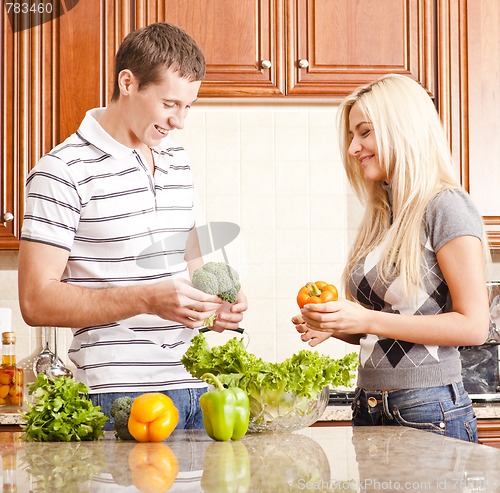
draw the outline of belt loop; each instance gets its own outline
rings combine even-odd
[[[457,382],[454,382],[450,384],[453,396],[453,400],[455,405],[458,405],[460,395]]]
[[[388,401],[389,393],[388,391],[382,391],[382,402],[384,414],[386,415],[388,419],[393,420],[394,418],[390,410]]]

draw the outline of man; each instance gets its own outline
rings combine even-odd
[[[194,288],[189,281],[190,274],[203,263],[194,225],[192,171],[184,148],[175,145],[168,136],[170,130],[183,128],[185,118],[198,93],[205,70],[205,60],[196,43],[181,29],[166,23],[157,23],[130,33],[124,40],[116,55],[115,81],[112,99],[107,107],[88,111],[77,132],[42,158],[27,178],[27,199],[19,255],[19,295],[22,314],[28,325],[72,327],[74,336],[68,355],[77,368],[76,378],[89,386],[92,400],[107,414],[114,399],[125,394],[133,397],[144,392],[163,392],[170,396],[179,410],[179,428],[194,428],[203,426],[198,400],[206,385],[188,374],[179,360],[206,317],[218,313],[213,330],[236,329],[248,305],[242,292],[234,305],[224,304],[220,298],[208,295]]]

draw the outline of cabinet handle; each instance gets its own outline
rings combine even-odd
[[[298,66],[301,68],[307,68],[309,65],[309,63],[307,59],[300,59],[298,62]]]
[[[263,69],[267,69],[271,68],[272,64],[270,60],[266,59],[261,61],[261,66]]]
[[[14,218],[14,215],[12,213],[8,212],[6,212],[3,217],[5,222],[12,222]]]

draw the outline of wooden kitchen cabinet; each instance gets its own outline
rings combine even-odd
[[[500,141],[496,135],[497,123],[500,119],[500,107],[497,96],[500,79],[500,3],[496,0],[330,0],[169,0],[161,1],[137,0],[128,12],[122,12],[121,5],[112,1],[105,2],[116,19],[122,19],[121,25],[139,27],[152,22],[164,20],[175,23],[187,30],[198,41],[207,58],[207,77],[200,90],[200,97],[274,97],[288,102],[299,96],[340,99],[361,84],[371,82],[386,73],[403,73],[419,81],[433,99],[439,111],[450,141],[457,170],[465,187],[471,194],[485,220],[491,247],[500,249],[500,201],[497,189],[500,179],[500,169],[496,156],[500,155]]]
[[[76,130],[87,109],[98,106],[105,100],[101,77],[100,18],[99,1],[81,2],[73,9],[49,22],[23,29],[11,24],[2,6],[0,10],[0,59],[0,83],[1,103],[0,135],[2,144],[0,174],[0,249],[18,249],[24,206],[24,188],[27,174],[41,156]],[[15,22],[30,22],[26,15],[17,18]],[[6,221],[6,213],[12,220]]]
[[[171,22],[185,29],[197,42],[204,53],[207,64],[207,74],[198,96],[228,96],[232,97],[247,96],[278,96],[283,94],[283,7],[282,0],[240,0],[236,1],[218,0],[165,0],[159,3],[138,0],[136,6],[138,27],[157,21]]]
[[[429,0],[327,0],[287,0],[286,9],[287,28],[286,33],[286,95],[345,97],[361,84],[368,83],[387,73],[399,73],[411,76],[425,87],[431,96],[436,97],[437,67],[436,51],[437,39],[435,1]]]
[[[376,0],[237,0],[176,0],[123,2],[116,0],[83,0],[50,22],[26,24],[29,28],[16,30],[10,23],[4,9],[0,9],[0,46],[2,62],[0,68],[1,115],[0,130],[2,145],[0,176],[0,249],[18,248],[23,212],[25,179],[29,171],[41,156],[76,130],[87,109],[106,104],[112,91],[114,54],[125,35],[136,28],[158,21],[172,22],[186,29],[199,43],[207,58],[207,75],[200,91],[200,97],[313,96],[344,96],[357,85],[391,71],[407,73],[421,81],[432,94],[435,75],[432,53],[432,23],[428,6],[433,0],[387,0],[383,11]],[[308,67],[298,67],[299,58],[308,61]],[[378,23],[391,28],[381,30]]]
[[[479,443],[497,448],[500,448],[500,419],[478,419],[477,426],[478,424],[478,439]]]
[[[497,97],[500,75],[500,3],[496,0],[290,0],[84,0],[53,21],[14,33],[4,10],[0,8],[0,82],[1,102],[0,134],[2,141],[0,175],[0,249],[18,248],[24,199],[24,183],[29,170],[43,154],[76,130],[86,110],[106,104],[112,91],[114,54],[124,36],[133,29],[158,21],[172,21],[187,30],[200,44],[207,58],[207,76],[200,89],[200,97],[211,98],[245,97],[273,97],[273,101],[294,102],[297,97],[339,99],[358,86],[390,72],[407,74],[421,83],[435,101],[448,135],[462,182],[478,205],[488,227],[491,246],[500,249],[500,201],[496,188],[500,182],[500,167],[497,162],[500,146],[496,133],[500,112]]]
[[[200,90],[200,97],[278,96],[326,96],[343,97],[360,84],[374,80],[384,73],[395,72],[407,74],[420,81],[433,97],[436,81],[436,21],[435,0],[355,0],[241,0],[237,1],[217,0],[165,0],[161,2],[138,0],[132,13],[136,27],[159,21],[168,21],[180,26],[194,37],[204,52],[207,60],[207,76]]]
[[[438,4],[443,34],[440,57],[441,98],[439,107],[442,118],[447,128],[462,183],[470,193],[485,221],[491,247],[500,250],[500,195],[498,190],[500,183],[500,140],[498,136],[498,123],[500,119],[499,91],[500,87],[500,2],[496,0],[461,0],[457,2],[451,2],[440,0]]]
[[[207,61],[207,77],[200,90],[200,96],[228,97],[243,96],[323,96],[344,97],[360,84],[370,82],[385,73],[394,72],[407,74],[420,81],[433,97],[436,81],[436,25],[434,0],[355,0],[241,0],[237,2],[222,0],[167,0],[161,3],[161,8],[151,2],[137,2],[139,11],[144,8],[147,21],[165,20],[181,26],[195,38],[205,53]]]

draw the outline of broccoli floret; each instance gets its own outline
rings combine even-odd
[[[213,275],[216,279],[218,283],[217,295],[221,295],[229,291],[234,292],[236,289],[236,294],[240,290],[239,277],[238,273],[230,266],[223,262],[209,262],[200,269]],[[236,295],[233,299],[226,300],[232,303],[236,300]]]
[[[225,301],[232,303],[237,299],[237,297],[239,290],[239,286],[238,288],[234,287],[224,292],[219,294],[218,296]]]
[[[134,440],[128,429],[128,422],[130,414],[132,404],[134,399],[126,396],[127,397],[121,397],[115,400],[112,405],[110,409],[110,413],[114,420],[114,424],[115,436],[123,440]]]
[[[208,294],[215,295],[226,301],[233,304],[236,300],[241,287],[238,273],[230,266],[223,262],[209,262],[194,271],[192,278],[192,283],[194,287]],[[206,326],[212,326],[215,315],[204,321]]]
[[[217,279],[216,275],[202,268],[198,268],[194,273],[192,279],[192,283],[194,287],[203,291],[208,294],[214,295],[218,295],[219,291],[219,283]]]

